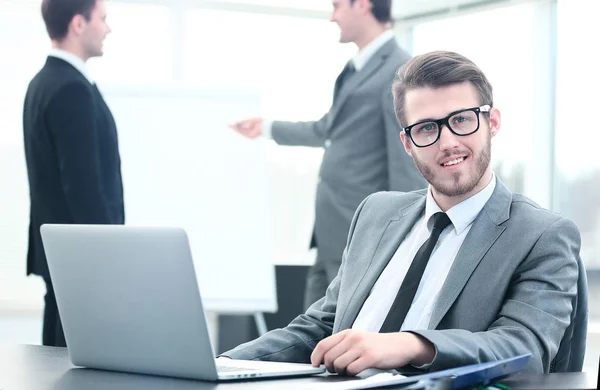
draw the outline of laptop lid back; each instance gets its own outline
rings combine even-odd
[[[217,380],[217,372],[187,237],[184,229],[137,227],[114,225],[47,225],[42,226],[41,233],[69,352],[73,364],[95,368],[201,379]]]

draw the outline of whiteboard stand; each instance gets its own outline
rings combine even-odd
[[[257,332],[259,336],[266,334],[268,330],[265,318],[264,313],[274,313],[278,312],[277,297],[277,293],[274,284],[270,290],[262,299],[256,299],[244,300],[241,298],[242,294],[236,293],[237,297],[226,298],[222,296],[217,298],[213,296],[203,299],[203,305],[205,310],[219,314],[226,315],[233,315],[252,316],[256,326]],[[276,277],[268,272],[264,272],[273,282]]]
[[[268,331],[264,315],[262,312],[255,312],[253,316],[254,316],[254,318],[259,336],[261,336],[267,333]]]

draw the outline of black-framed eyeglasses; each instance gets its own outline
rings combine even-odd
[[[463,109],[453,112],[444,118],[436,120],[426,120],[415,123],[402,129],[405,134],[409,136],[415,146],[420,148],[427,147],[434,144],[439,140],[442,126],[446,126],[452,133],[458,136],[466,136],[475,133],[480,128],[480,122],[479,113],[489,113],[491,109],[491,105],[483,105],[478,107]]]

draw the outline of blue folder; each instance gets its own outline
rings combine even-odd
[[[395,385],[406,384],[417,382],[421,380],[437,380],[444,379],[450,381],[450,389],[462,389],[475,386],[484,386],[492,383],[496,383],[504,378],[522,370],[527,366],[531,354],[526,354],[502,360],[464,366],[434,372],[426,374],[408,377],[393,384]]]
[[[527,365],[531,354],[523,354],[515,357],[497,361],[458,367],[425,375],[431,379],[448,378],[453,379],[451,389],[460,389],[479,385],[484,386],[492,383],[496,383],[501,380],[511,375],[524,369]]]
[[[429,384],[438,381],[444,385],[439,387],[445,389],[459,389],[470,388],[476,386],[485,386],[499,381],[507,377],[524,369],[527,365],[531,354],[526,354],[502,360],[464,366],[433,372],[426,374],[404,377],[400,375],[395,375],[382,381],[369,383],[366,381],[360,384],[358,388],[370,388],[394,386],[396,388],[404,388],[404,386],[413,385],[408,387],[410,389],[424,388],[429,386],[419,386],[422,384]]]

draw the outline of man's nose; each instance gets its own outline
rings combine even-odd
[[[458,136],[454,134],[446,124],[443,124],[440,128],[440,134],[438,142],[440,150],[445,150],[455,148],[460,144],[458,140]]]

